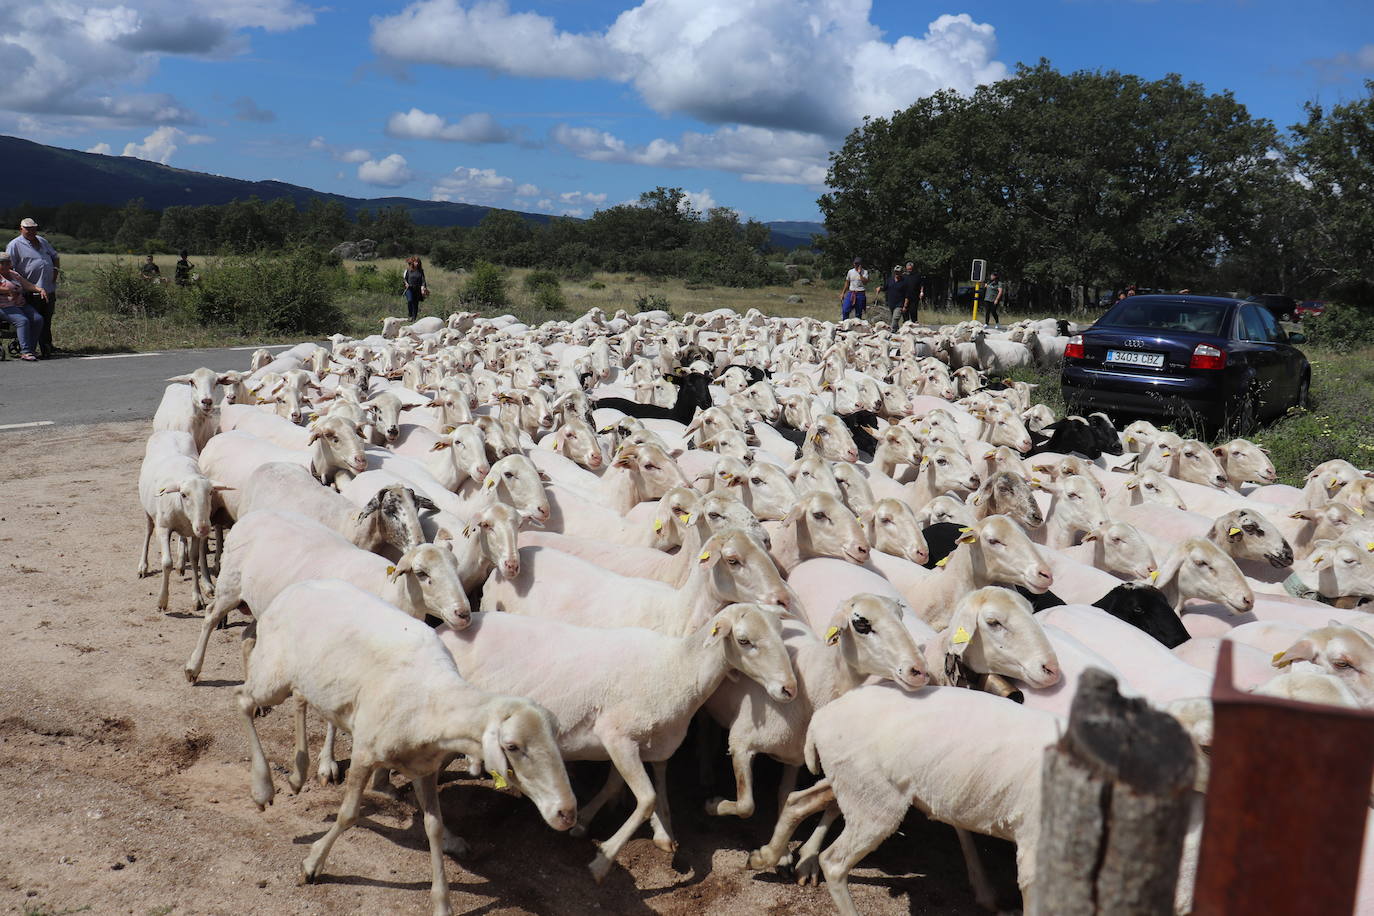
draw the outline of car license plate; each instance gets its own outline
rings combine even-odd
[[[1124,365],[1139,366],[1154,368],[1162,368],[1164,364],[1164,354],[1108,349],[1105,362]]]

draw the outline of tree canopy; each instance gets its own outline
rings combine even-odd
[[[1152,81],[1114,71],[1061,73],[1043,61],[966,96],[940,91],[887,118],[867,119],[831,157],[828,192],[818,200],[830,234],[821,244],[829,258],[840,263],[857,254],[883,266],[912,258],[933,274],[962,273],[971,259],[982,256],[1013,279],[1060,287],[1084,287],[1123,278],[1155,287],[1187,280],[1246,243],[1264,204],[1282,183],[1277,132],[1268,121],[1251,117],[1229,92],[1210,94],[1175,75]]]

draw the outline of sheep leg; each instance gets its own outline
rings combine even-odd
[[[305,774],[308,763],[308,757],[306,727],[306,717],[307,703],[302,695],[296,694],[295,699],[294,722],[294,734],[295,742],[292,766],[288,774],[288,783],[293,793],[298,793],[305,781]]]
[[[209,551],[209,543],[208,538],[197,538],[194,543],[198,549],[197,557],[201,579],[201,588],[204,595],[214,595],[215,586],[210,574]],[[204,604],[199,606],[203,608]]]
[[[145,520],[146,524],[145,537],[142,547],[141,555],[136,574],[139,578],[146,577],[149,573],[148,562],[149,550],[151,541],[155,528],[155,523],[153,517],[145,514]]]
[[[794,874],[799,885],[818,885],[820,880],[819,854],[828,832],[840,815],[839,807],[832,804],[825,809],[818,824],[808,839],[795,853]]]
[[[386,767],[380,767],[375,771],[370,790],[384,795],[395,800],[401,800],[402,792],[391,784],[391,770]]]
[[[736,783],[737,795],[735,802],[719,797],[711,798],[706,803],[706,813],[719,816],[735,815],[741,818],[748,818],[755,812],[755,804],[753,793],[752,765],[755,754],[752,750],[740,749],[732,752],[732,761]]]
[[[804,819],[832,804],[834,800],[834,794],[828,779],[822,779],[807,789],[792,793],[781,811],[774,832],[767,845],[750,853],[747,865],[752,869],[760,869],[775,866],[779,863],[795,830]]]
[[[968,874],[977,905],[989,910],[996,910],[996,894],[986,873],[972,836],[968,831],[955,827]]]
[[[335,756],[335,747],[337,731],[333,723],[326,722],[326,728],[324,742],[320,752],[316,773],[318,781],[323,785],[338,781],[338,767]]]
[[[898,827],[905,812],[905,805],[899,810],[875,805],[866,817],[847,818],[845,826],[837,840],[820,855],[820,866],[832,899],[841,916],[859,916],[848,887],[848,874],[862,859],[875,849]]]
[[[210,637],[215,629],[240,602],[237,576],[232,575],[222,579],[213,602],[206,611],[196,646],[186,664],[184,669],[187,680],[192,683],[196,682],[202,668]],[[245,650],[244,662],[246,670],[247,664],[247,653]]]
[[[180,576],[184,577],[187,569],[190,558],[189,542],[185,535],[179,535],[180,555],[180,563],[178,572]]]
[[[171,543],[171,529],[159,526],[157,533],[161,550],[162,572],[162,583],[158,606],[159,610],[166,611],[169,603],[170,578],[174,564]]]
[[[650,818],[650,822],[654,835],[654,842],[660,849],[671,853],[676,851],[678,844],[673,840],[667,788],[667,760],[651,763],[654,773],[656,799],[654,811]]]
[[[423,815],[425,831],[428,839],[433,873],[431,892],[433,916],[452,916],[452,909],[449,902],[449,888],[445,873],[444,852],[448,835],[443,820],[437,786],[437,772],[418,777],[413,782],[417,799]]]
[[[304,880],[311,884],[321,873],[328,854],[338,836],[353,826],[357,821],[363,791],[372,773],[373,765],[370,760],[365,761],[355,746],[354,761],[348,772],[345,782],[344,796],[335,822],[325,834],[312,845],[309,853],[301,865]]]
[[[594,798],[585,805],[579,807],[577,824],[570,830],[570,835],[577,837],[585,836],[588,829],[601,808],[624,786],[624,781],[617,769],[613,765],[609,771],[606,782]]]
[[[653,784],[640,758],[638,744],[631,740],[621,739],[604,742],[612,762],[636,798],[636,806],[631,815],[611,838],[598,845],[598,853],[589,865],[594,880],[599,884],[604,880],[618,854],[635,831],[651,816],[657,801]]]
[[[281,689],[273,695],[265,696],[255,695],[252,685],[246,683],[236,688],[236,702],[249,734],[251,761],[251,796],[261,811],[273,801],[274,791],[269,766],[255,726],[255,714],[259,705],[275,705],[283,700],[289,692],[289,687]]]
[[[201,539],[193,538],[191,542],[191,560],[192,582],[195,609],[202,612],[206,605],[205,592],[202,581],[201,572],[202,568],[201,547]],[[203,584],[208,585],[208,581]]]
[[[777,807],[780,812],[785,805],[787,798],[795,791],[798,780],[800,768],[799,766],[785,764],[781,775],[777,803]]]

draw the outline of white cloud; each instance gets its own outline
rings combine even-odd
[[[817,187],[824,185],[830,142],[820,134],[745,126],[724,127],[709,133],[686,131],[675,142],[660,138],[636,147],[610,133],[593,128],[559,124],[550,131],[551,139],[583,159],[643,165],[661,168],[710,169],[736,173],[747,181],[793,184]]]
[[[507,142],[515,138],[515,132],[499,124],[491,114],[483,112],[470,114],[453,123],[446,122],[441,116],[412,107],[408,113],[396,112],[389,117],[385,129],[386,134],[396,138],[438,140],[478,144]]]
[[[358,148],[348,150],[339,151],[334,154],[334,158],[339,161],[352,164],[365,162],[371,158],[369,150]]]
[[[244,52],[248,46],[244,29],[285,30],[313,22],[314,12],[295,0],[141,0],[135,7],[116,0],[70,0],[52,3],[6,3],[4,43],[8,78],[0,110],[41,115],[51,128],[62,121],[90,124],[141,124],[182,125],[196,122],[196,115],[170,94],[138,92],[132,89],[149,78],[166,55],[222,58]]]
[[[86,150],[86,152],[104,155],[108,155],[112,152],[110,145],[104,142],[100,142]]]
[[[712,195],[709,189],[697,191],[684,190],[684,195],[679,204],[679,209],[684,210],[688,208],[694,209],[699,213],[704,214],[719,205]]]
[[[604,204],[609,196],[604,193],[582,191],[554,192],[529,183],[519,183],[513,178],[500,174],[496,170],[459,166],[431,186],[430,196],[432,200],[470,203],[488,206],[527,208],[558,215],[581,217]]]
[[[167,164],[178,149],[181,143],[196,145],[213,142],[213,137],[196,134],[188,134],[176,127],[164,126],[157,128],[140,143],[131,142],[126,144],[121,155]],[[100,143],[108,152],[109,146]]]
[[[399,187],[413,180],[415,176],[408,167],[407,160],[399,154],[393,153],[380,160],[369,159],[360,164],[357,171],[358,178],[366,183],[378,186],[392,188]]]
[[[901,36],[890,43],[869,19],[870,0],[649,0],[622,13],[606,32],[560,32],[551,18],[532,13],[511,13],[504,0],[490,0],[466,6],[457,0],[417,0],[398,14],[373,20],[372,45],[378,53],[401,63],[431,63],[527,77],[596,78],[631,84],[647,104],[661,114],[685,114],[707,123],[738,124],[841,136],[868,115],[887,115],[940,88],[963,90],[1006,76],[1006,67],[995,59],[995,29],[964,14],[939,16],[920,37]]]
[[[1374,42],[1362,46],[1353,52],[1342,52],[1328,58],[1315,59],[1307,62],[1321,72],[1327,79],[1340,80],[1354,73],[1367,73],[1374,72]]]

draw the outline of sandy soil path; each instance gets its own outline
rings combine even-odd
[[[240,679],[237,643],[243,618],[216,634],[200,685],[188,686],[180,670],[198,632],[188,582],[173,581],[171,613],[156,611],[156,579],[134,578],[143,523],[135,486],[148,425],[140,422],[0,434],[0,799],[0,908],[33,916],[71,912],[151,914],[427,913],[429,869],[424,836],[408,791],[400,802],[369,792],[360,824],[336,844],[321,884],[300,886],[296,875],[307,846],[331,823],[341,795],[338,786],[309,786],[294,797],[284,785],[291,719],[284,708],[261,720],[260,733],[273,764],[279,793],[275,805],[260,814],[249,798],[246,742],[228,689]],[[629,845],[604,885],[596,887],[584,867],[594,854],[591,844],[547,829],[531,804],[474,781],[453,778],[441,792],[447,823],[474,846],[471,857],[447,864],[455,911],[480,914],[722,913],[833,914],[824,888],[799,888],[783,875],[742,870],[746,851],[765,841],[773,823],[776,767],[760,764],[760,811],[749,821],[713,819],[702,813],[696,762],[684,747],[672,768],[674,825],[682,848],[674,857],[653,847],[646,830]],[[855,872],[851,882],[858,907],[866,914],[975,913],[952,830],[911,815],[901,831]],[[987,841],[985,856],[1008,903],[1017,900],[1008,844]],[[605,771],[588,764],[574,771],[574,785],[585,800]],[[591,831],[597,838],[611,834],[625,810],[608,806]],[[722,789],[730,784],[724,757],[718,767]]]

